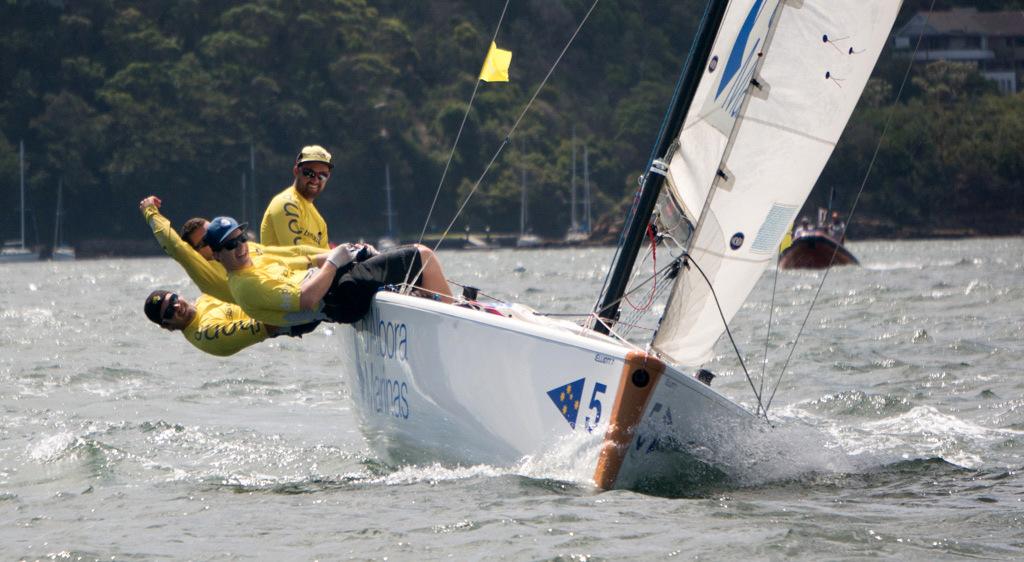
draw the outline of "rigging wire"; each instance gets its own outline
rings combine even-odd
[[[625,297],[625,302],[631,306],[635,310],[640,313],[646,312],[653,304],[658,290],[657,277],[654,275],[652,288],[646,303],[641,306],[638,306]],[[655,236],[653,227],[649,224],[647,229],[647,233],[650,240],[651,246],[650,254],[652,258],[652,270],[657,272],[657,241]]]
[[[656,327],[649,327],[641,325],[641,320],[645,315],[646,311],[638,309],[633,309],[625,316],[617,321],[616,324],[624,323],[628,325],[630,329],[635,328],[643,329],[653,334],[656,330]],[[666,281],[658,285],[657,291],[653,294],[653,301],[658,302],[672,285],[667,281],[673,276],[674,268],[670,266],[665,272],[653,277],[655,283],[660,279]],[[622,331],[627,333],[631,330],[624,330]]]
[[[763,405],[761,395],[755,385],[748,371],[740,351],[734,339],[718,299],[717,294],[712,283],[694,259],[688,253],[683,255],[685,256],[688,264],[693,264],[705,281],[713,298],[721,318],[727,335],[731,343],[745,375],[747,381],[758,402],[759,413],[763,412],[767,422],[767,408]]]
[[[913,52],[909,58],[909,62],[900,86],[892,105],[893,110],[888,116],[869,164],[848,215],[847,228],[852,224],[859,201],[872,172],[882,145],[896,113],[895,108],[899,102],[910,76],[913,64],[923,39],[924,31],[933,12],[936,0],[932,0],[927,14],[923,23]],[[815,305],[834,262],[838,249],[838,245],[833,251],[831,258],[798,331],[793,344],[769,396],[766,408],[770,406],[786,371],[811,313]]]
[[[671,98],[672,102],[663,117],[656,139],[661,139],[669,125],[668,121],[672,113],[672,107],[679,98],[682,91],[686,75],[686,70],[692,62],[698,47],[699,33],[695,33]],[[637,212],[644,186],[655,160],[659,157],[655,152],[659,149],[657,140],[651,150],[644,172],[638,179],[638,186],[635,192],[633,201],[623,224],[628,226]],[[602,284],[593,308],[595,315],[599,315],[603,311],[601,305],[604,296],[609,287],[613,269],[609,269]],[[624,247],[627,229],[623,228],[621,232],[612,257],[612,264],[616,263]],[[711,2],[707,2],[697,28],[703,25],[709,16],[711,9]],[[612,303],[619,307],[620,298]]]
[[[761,372],[760,377],[760,391],[763,396],[767,365],[769,344],[771,332],[775,298],[777,290],[777,286],[779,275],[780,256],[782,252],[776,253],[776,268],[773,283],[767,330],[765,338],[765,345]]]
[[[518,117],[507,132],[505,137],[463,201],[433,249],[436,250],[447,236],[453,226],[479,187],[491,167],[500,155],[504,148],[511,142],[511,138],[521,122],[572,44],[596,7],[600,0],[594,0],[590,8],[586,13],[541,82],[537,87],[529,101],[524,106]],[[453,145],[453,154],[455,148]]]
[[[422,243],[432,215],[443,186],[457,147],[466,123],[481,82],[479,76],[475,83],[474,88],[449,155],[436,190],[417,243]],[[508,7],[510,0],[506,0],[505,4],[500,15],[492,37],[492,43],[495,43]]]

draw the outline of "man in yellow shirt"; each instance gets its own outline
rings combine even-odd
[[[139,207],[154,236],[165,252],[182,266],[188,275],[203,293],[225,302],[234,302],[227,284],[227,273],[219,263],[212,260],[212,252],[202,241],[209,222],[202,218],[189,219],[183,226],[181,235],[174,231],[169,220],[158,212],[163,202],[157,197],[152,195],[140,201]],[[255,255],[271,254],[285,259],[289,266],[304,269],[322,264],[326,254],[322,248],[307,246],[272,247],[252,243],[249,250]]]
[[[260,229],[260,240],[262,244],[272,246],[310,245],[329,250],[327,225],[312,202],[321,194],[330,177],[333,166],[330,153],[320,145],[305,146],[297,156],[293,169],[294,183],[273,197],[265,212]]]
[[[151,321],[170,331],[181,331],[186,340],[201,351],[218,356],[230,356],[249,346],[279,335],[289,335],[300,336],[313,328],[308,326],[295,330],[275,328],[253,319],[246,315],[239,306],[221,301],[208,295],[201,295],[194,305],[170,290],[154,290],[146,299],[143,312]]]
[[[258,320],[278,326],[290,326],[319,319],[343,323],[354,323],[368,312],[374,294],[385,285],[400,285],[408,280],[445,302],[452,302],[451,293],[438,260],[431,250],[421,245],[402,247],[390,252],[369,257],[367,249],[356,245],[339,245],[329,252],[321,267],[304,271],[293,270],[272,256],[251,256],[244,230],[245,224],[239,225],[232,217],[217,217],[210,222],[204,240],[213,251],[214,258],[220,262],[228,272],[228,283],[235,301],[248,314]]]

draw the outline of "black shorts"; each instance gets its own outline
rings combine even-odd
[[[422,265],[418,249],[413,246],[403,246],[360,262],[349,264],[337,272],[330,288],[323,300],[325,305],[323,311],[332,321],[342,323],[354,323],[367,314],[373,297],[380,288],[389,285],[399,285],[407,281],[406,275],[409,274],[408,282],[414,284],[418,282],[421,273]]]

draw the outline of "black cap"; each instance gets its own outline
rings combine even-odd
[[[157,324],[162,324],[162,320],[161,309],[164,301],[174,294],[173,292],[164,290],[154,290],[146,299],[144,307],[144,312],[148,319]]]

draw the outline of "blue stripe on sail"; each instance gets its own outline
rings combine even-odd
[[[755,53],[762,39],[758,38],[746,59],[741,69],[741,79],[736,81],[730,89],[722,105],[723,109],[727,110],[732,117],[735,117],[744,98],[743,94],[747,91],[747,87],[754,73],[755,68],[753,62]]]
[[[722,75],[722,79],[715,96],[717,100],[723,91],[742,66],[746,49],[746,45],[750,36],[764,0],[757,0],[748,14],[741,28],[728,59],[727,63]]]
[[[771,254],[776,252],[786,230],[798,210],[797,206],[774,204],[770,210],[765,220],[762,224],[750,249],[751,253],[764,254]]]

